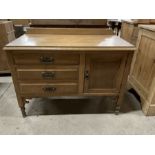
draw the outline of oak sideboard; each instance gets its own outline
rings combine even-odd
[[[11,21],[0,21],[0,74],[10,73],[9,68],[7,61],[6,55],[4,51],[3,52],[3,47],[7,44],[15,39],[15,36],[13,24]]]
[[[122,20],[121,33],[121,38],[125,39],[126,40],[131,43],[131,44],[136,45],[139,31],[138,25],[143,24],[149,24],[147,25],[151,24],[155,24],[155,20],[154,19],[150,20],[152,19],[145,19],[131,20],[127,19],[129,20]]]
[[[19,106],[21,109],[23,116],[26,116],[25,107],[26,99],[57,96],[114,96],[116,99],[116,105],[115,112],[118,113],[121,105],[124,92],[125,91],[127,78],[129,73],[132,59],[135,47],[126,41],[114,35],[86,34],[81,35],[75,34],[26,34],[5,46],[4,50],[6,51],[7,56],[11,71]]]

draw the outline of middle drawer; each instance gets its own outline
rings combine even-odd
[[[27,80],[39,80],[44,81],[42,80],[59,81],[77,81],[79,77],[78,67],[76,66],[69,67],[63,66],[59,67],[45,68],[37,66],[35,67],[30,67],[32,68],[24,67],[17,67],[17,76],[18,80],[24,81]]]

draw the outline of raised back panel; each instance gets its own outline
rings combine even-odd
[[[36,26],[52,26],[56,27],[61,26],[65,27],[66,26],[91,26],[96,27],[98,26],[103,27],[107,26],[107,19],[32,19],[30,20],[31,24],[31,25]]]
[[[84,35],[91,34],[91,35],[95,34],[93,35],[113,35],[113,31],[111,29],[105,28],[28,28],[26,33],[29,34],[58,34],[62,35],[66,34],[77,35],[75,34]]]

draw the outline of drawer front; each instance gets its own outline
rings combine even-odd
[[[48,84],[50,83],[46,84],[47,83],[43,84],[38,84],[40,83],[33,84],[21,83],[20,86],[20,90],[21,94],[28,95],[32,95],[39,96],[37,95],[45,96],[49,96],[62,95],[66,95],[77,94],[78,90],[78,84],[76,83],[58,83]]]
[[[29,53],[15,52],[13,58],[14,56],[14,63],[18,65],[23,65],[27,64],[25,65],[31,64],[31,65],[35,64],[34,65],[38,64],[41,65],[39,64],[46,65],[78,65],[80,60],[78,59],[80,58],[79,54],[66,54],[60,53],[62,54],[52,53],[44,53],[46,52],[38,53]]]
[[[17,76],[19,80],[42,80],[42,81],[44,80],[55,81],[59,80],[64,81],[77,81],[78,79],[78,68],[69,68],[67,69],[61,68],[59,69],[17,69]]]

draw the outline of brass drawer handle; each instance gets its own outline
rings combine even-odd
[[[47,71],[41,73],[43,78],[46,79],[50,79],[55,77],[55,72],[47,72],[49,71],[45,72]]]
[[[52,57],[45,56],[41,56],[40,58],[40,62],[44,64],[50,64],[54,62],[54,58]]]
[[[56,90],[56,88],[54,87],[46,86],[48,87],[44,87],[43,90],[43,91],[48,92],[55,92]]]

